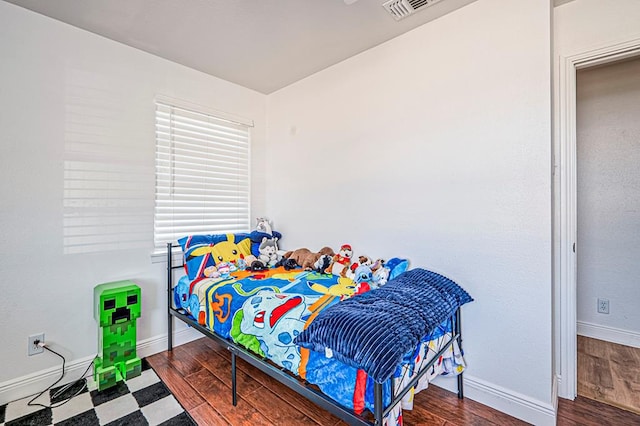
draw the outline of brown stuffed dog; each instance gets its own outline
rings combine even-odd
[[[291,251],[286,252],[283,256],[284,259],[291,259],[295,261],[301,267],[306,270],[312,270],[314,267],[314,265],[322,255],[327,255],[331,257],[335,254],[331,248],[327,247],[323,247],[319,252],[315,253],[306,248],[301,248]]]

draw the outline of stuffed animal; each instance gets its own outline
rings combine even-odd
[[[274,267],[278,263],[279,259],[277,244],[277,238],[271,238],[263,237],[261,244],[260,242],[258,260],[268,267]]]
[[[306,270],[313,270],[317,261],[323,256],[328,256],[333,257],[334,253],[332,249],[328,247],[323,247],[319,252],[315,253],[306,248],[300,248],[293,251],[288,251],[283,255],[283,259],[292,260],[301,267]]]
[[[366,256],[359,256],[358,259],[357,263],[361,264],[359,265],[363,265],[372,266],[373,264],[373,260],[370,258]]]
[[[217,271],[220,277],[224,278],[228,278],[230,276],[231,268],[231,264],[228,262],[220,262],[217,267]]]
[[[246,270],[248,264],[247,263],[244,255],[242,253],[241,255],[237,262],[237,269],[241,271]]]
[[[373,263],[373,262],[369,257],[360,255],[362,256],[358,256],[358,257],[357,261],[352,263],[349,268],[349,269],[346,274],[348,278],[354,279],[356,275],[356,269],[361,266],[367,266],[372,267]]]
[[[356,290],[356,285],[351,279],[343,277],[338,278],[336,283],[328,287],[320,283],[309,281],[308,282],[309,287],[313,290],[319,293],[338,297],[342,300],[346,299],[352,296]]]
[[[384,266],[375,270],[372,275],[372,287],[378,288],[386,284],[389,278],[390,272],[389,267]]]
[[[248,270],[254,272],[260,271],[264,271],[268,269],[267,265],[265,265],[262,261],[258,260],[254,260],[247,269]]]
[[[269,220],[266,218],[262,217],[258,217],[257,219],[256,230],[263,233],[267,234],[271,236],[273,235],[272,227]]]
[[[346,277],[350,266],[353,253],[351,246],[347,244],[343,244],[338,253],[333,256],[332,261],[328,268],[324,271],[327,273],[344,277]]]
[[[385,266],[385,262],[384,259],[378,258],[371,264],[371,268],[374,273],[377,269],[378,269]]]
[[[382,259],[378,259],[371,265],[372,275],[372,288],[378,288],[386,284],[389,278],[390,273],[390,269],[385,265],[385,261]]]
[[[318,259],[313,265],[312,270],[318,273],[322,273],[328,268],[330,264],[332,259],[332,255],[326,254],[322,254]]]
[[[280,266],[284,267],[285,270],[289,271],[289,270],[297,268],[299,266],[294,259],[288,259],[283,256],[277,264],[276,262],[276,267],[280,267]]]
[[[218,272],[218,268],[215,266],[210,266],[206,268],[205,268],[203,272],[204,276],[208,278],[216,278],[220,277],[220,273]]]
[[[371,269],[369,265],[360,265],[355,269],[353,281],[357,284],[363,282],[367,282],[367,283],[371,282],[373,278],[373,274]]]
[[[247,255],[241,254],[239,259],[237,265],[238,270],[248,270],[254,261],[258,260],[257,259],[254,255]]]
[[[395,258],[391,258],[385,263],[385,267],[389,270],[389,280],[393,279],[404,272],[408,269],[409,262],[407,259]]]

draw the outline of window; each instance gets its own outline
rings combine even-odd
[[[156,101],[156,183],[154,229],[154,241],[157,252],[165,248],[166,243],[191,234],[246,232],[250,229],[249,193],[249,160],[250,124],[176,105],[174,102]]]

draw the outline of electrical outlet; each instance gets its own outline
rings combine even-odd
[[[598,298],[598,300],[597,309],[598,313],[607,314],[609,314],[609,301],[608,299],[604,299]]]
[[[45,336],[43,332],[39,334],[35,334],[28,337],[28,355],[30,356],[44,352],[44,348],[39,346],[38,347],[38,343],[45,343]]]

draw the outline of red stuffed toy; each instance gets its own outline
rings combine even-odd
[[[330,264],[324,272],[327,273],[341,276],[346,277],[348,271],[350,266],[353,253],[351,246],[347,244],[343,244],[338,253],[334,255]]]

